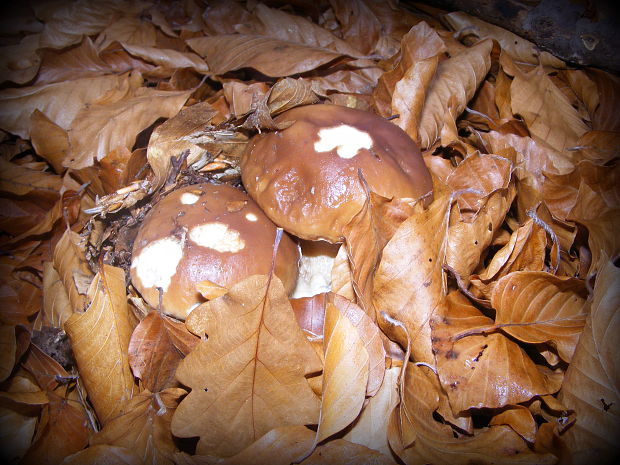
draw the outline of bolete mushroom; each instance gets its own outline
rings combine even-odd
[[[432,193],[432,180],[416,143],[396,125],[370,112],[329,104],[316,104],[291,109],[276,118],[276,122],[285,129],[257,135],[248,143],[241,160],[242,181],[247,191],[272,221],[294,235],[307,240],[324,240],[334,243],[343,242],[343,228],[361,209],[367,197],[361,176],[370,190],[382,196],[417,199]]]
[[[163,312],[180,319],[185,319],[191,310],[203,301],[196,288],[197,284],[206,280],[226,288],[253,274],[267,274],[271,271],[274,242],[277,229],[250,197],[231,186],[204,183],[177,189],[159,201],[145,217],[134,242],[131,267],[131,278],[134,286],[151,306],[158,308],[161,288]],[[275,275],[281,279],[287,291],[291,292],[296,283],[299,254],[298,247],[292,239],[284,234],[279,245],[275,266]]]

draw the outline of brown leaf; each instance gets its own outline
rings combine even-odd
[[[489,423],[491,425],[505,425],[509,426],[524,439],[530,443],[534,443],[536,439],[537,427],[536,422],[528,408],[518,405],[509,408],[494,416]]]
[[[492,40],[486,39],[442,62],[438,65],[436,73],[427,90],[425,102],[420,117],[418,130],[420,143],[423,148],[427,148],[433,145],[440,135],[445,115],[452,106],[454,110],[450,113],[454,119],[461,113],[490,69],[491,62],[490,55],[493,45]]]
[[[40,67],[41,59],[37,52],[40,47],[40,34],[29,34],[22,38],[20,42],[0,47],[0,82],[11,81],[17,84],[24,84],[30,82],[36,75]]]
[[[223,120],[217,109],[207,102],[202,102],[183,109],[179,113],[156,128],[150,137],[147,153],[149,163],[154,172],[153,189],[161,187],[167,179],[171,165],[172,156],[180,159],[183,153],[187,151],[187,162],[188,166],[198,161],[207,152],[241,153],[245,145],[245,140],[229,132],[216,130],[212,127]]]
[[[491,38],[498,41],[503,50],[509,53],[516,59],[521,62],[536,64],[558,68],[565,68],[565,63],[548,52],[540,51],[535,44],[503,28],[499,27],[467,14],[461,11],[444,14],[442,17],[456,33],[459,38],[473,36],[478,39]]]
[[[106,49],[115,42],[132,45],[145,46],[156,46],[156,29],[150,22],[146,22],[140,17],[129,15],[124,15],[115,21],[108,24],[106,28],[98,35],[94,44],[99,51]]]
[[[83,449],[88,444],[89,432],[86,416],[82,407],[74,402],[52,393],[48,392],[49,404],[44,408],[41,421],[44,426],[40,426],[37,432],[37,438],[20,463],[27,465],[54,465],[62,462],[64,458]]]
[[[331,291],[353,301],[355,300],[355,292],[353,288],[351,270],[348,254],[346,249],[346,245],[342,245],[339,249],[332,265],[331,280]]]
[[[500,408],[507,405],[528,401],[535,396],[551,393],[545,375],[518,345],[498,332],[483,336],[475,333],[493,329],[493,321],[482,314],[459,292],[455,291],[447,296],[447,305],[443,307],[431,319],[430,324],[432,329],[433,347],[437,361],[437,369],[442,386],[448,395],[454,413],[463,412],[471,408]]]
[[[445,196],[435,199],[428,209],[415,212],[412,216],[401,224],[385,247],[374,280],[373,304],[378,313],[387,315],[389,319],[401,322],[405,327],[411,339],[411,351],[415,360],[434,365],[434,357],[432,353],[429,320],[442,300],[444,292],[444,281],[442,266],[444,260],[445,236],[448,224],[450,197]],[[403,339],[402,331],[394,332],[392,327],[387,325],[385,315],[379,319],[379,325],[386,334],[407,350],[410,341]]]
[[[352,443],[343,439],[335,439],[317,447],[314,453],[300,463],[304,465],[321,465],[328,464],[351,465],[397,465],[393,458],[378,451],[359,444]]]
[[[410,363],[407,367],[404,383],[403,400],[393,420],[401,419],[403,425],[414,430],[415,440],[414,444],[403,443],[402,438],[393,433],[390,439],[390,443],[395,451],[405,463],[448,463],[456,465],[467,465],[473,462],[513,465],[517,459],[520,464],[552,464],[557,462],[557,458],[550,454],[532,452],[526,442],[508,426],[501,425],[480,429],[472,436],[455,434],[449,426],[436,420],[433,415],[439,404],[437,376],[426,367]]]
[[[172,456],[176,448],[170,429],[170,422],[181,396],[185,394],[184,389],[174,388],[155,393],[144,391],[136,395],[129,401],[125,412],[109,421],[104,428],[92,437],[90,441],[91,447],[98,445],[110,445],[129,449],[141,459],[142,463],[150,465],[169,465],[173,463]]]
[[[60,176],[49,172],[31,169],[2,159],[0,159],[0,191],[6,192],[22,196],[30,193],[34,191],[43,191],[52,194],[56,194],[59,190],[62,183]]]
[[[62,328],[67,319],[70,317],[73,311],[72,306],[60,275],[51,262],[44,262],[43,279],[43,319],[45,325],[58,328]]]
[[[159,91],[142,87],[136,90],[134,95],[110,104],[94,104],[84,108],[78,113],[68,132],[71,150],[64,162],[64,166],[75,169],[85,168],[92,165],[95,160],[100,160],[113,150],[124,147],[131,150],[138,133],[149,126],[160,117],[169,118],[176,115],[189,97],[192,91]]]
[[[201,56],[205,57],[211,71],[216,74],[221,74],[238,69],[250,67],[270,77],[283,77],[301,73],[312,70],[344,55],[325,48],[303,45],[263,36],[238,34],[207,37],[199,37],[186,40],[188,45]]]
[[[381,387],[374,397],[373,396],[364,407],[358,419],[343,438],[344,439],[353,443],[359,444],[378,451],[387,456],[391,456],[391,452],[388,441],[388,428],[389,418],[399,402],[400,398],[398,390],[398,380],[401,368],[393,366],[385,371],[385,376]]]
[[[368,54],[373,53],[381,34],[382,25],[364,0],[330,0],[330,4],[339,23],[342,36],[345,40],[363,53]]]
[[[584,70],[577,69],[569,70],[571,69],[561,70],[561,76],[563,76],[569,84],[571,88],[577,96],[584,104],[591,119],[600,103],[599,94],[597,87],[593,80],[589,78],[587,74]]]
[[[295,79],[286,77],[278,81],[270,90],[267,102],[269,110],[272,115],[276,115],[297,106],[317,103],[319,99],[317,95],[313,90],[312,83],[305,79],[301,78]]]
[[[36,153],[50,163],[56,173],[61,174],[66,170],[62,164],[69,149],[69,143],[66,131],[54,123],[44,114],[38,110],[34,110],[31,116],[31,141]]]
[[[616,76],[601,70],[590,68],[587,71],[588,76],[593,80],[596,85],[599,95],[599,105],[596,109],[592,118],[592,129],[600,131],[620,131],[620,117],[617,112],[618,104],[620,97],[620,79]]]
[[[133,447],[129,448],[106,445],[94,445],[67,457],[63,460],[62,465],[82,465],[86,464],[91,465],[143,465],[144,463],[141,458],[133,451]]]
[[[93,275],[86,261],[85,254],[85,245],[81,237],[76,233],[69,229],[67,229],[58,242],[54,250],[53,261],[54,268],[58,271],[63,283],[73,311],[83,311],[87,303],[85,294],[88,285]]]
[[[252,465],[256,464],[287,465],[298,461],[312,450],[316,433],[303,425],[282,427],[271,430],[255,442],[233,456],[226,458],[217,458],[212,456],[186,455],[176,454],[175,463],[179,465]]]
[[[2,443],[2,458],[16,462],[23,457],[30,447],[35,431],[38,419],[38,413],[34,414],[30,412],[22,412],[19,408],[14,408],[0,404],[0,419]]]
[[[88,297],[90,304],[85,313],[75,313],[65,323],[65,330],[69,336],[80,374],[100,422],[104,425],[109,421],[127,410],[135,386],[129,363],[127,351],[131,335],[132,329],[126,297],[125,282],[125,275],[122,269],[103,264],[102,270],[95,276],[88,290]]]
[[[259,82],[247,84],[241,81],[235,80],[231,80],[223,83],[224,94],[229,104],[229,107],[233,117],[239,118],[257,109],[258,104],[265,101],[269,88],[265,83]]]
[[[29,138],[31,126],[30,116],[34,110],[40,110],[54,123],[67,131],[76,116],[83,106],[99,98],[109,91],[119,86],[127,80],[127,76],[104,75],[96,77],[28,87],[16,88],[11,88],[0,91],[0,128],[24,138]]]
[[[346,55],[354,57],[361,57],[362,53],[349,43],[326,29],[297,14],[292,14],[274,8],[270,8],[263,4],[257,4],[252,13],[257,20],[238,24],[234,27],[238,33],[249,35],[257,35],[269,37],[283,41],[328,49]],[[281,26],[286,23],[286,27]]]
[[[156,311],[151,311],[136,327],[131,336],[128,349],[129,362],[134,376],[141,379],[144,386],[150,391],[156,393],[172,385],[176,369],[183,355],[175,346],[169,333],[170,329],[164,322],[164,318]]]
[[[196,290],[207,300],[212,300],[216,298],[220,297],[228,293],[228,289],[224,287],[218,285],[208,280],[204,280],[196,284]]]
[[[620,237],[616,232],[620,226],[620,209],[616,208],[604,212],[596,218],[580,221],[585,225],[588,230],[588,243],[592,256],[592,264],[590,271],[591,273],[599,262],[602,253],[614,257],[620,253]]]
[[[620,143],[620,132],[604,131],[588,131],[579,138],[577,147],[579,155],[587,160],[591,161],[596,164],[603,165],[613,160],[619,158],[616,149]]]
[[[172,69],[180,69],[187,68],[192,69],[199,73],[206,75],[210,74],[209,68],[204,60],[194,53],[188,52],[182,52],[172,49],[165,49],[160,47],[132,44],[122,42],[123,48],[132,55],[140,58],[160,66]]]
[[[16,360],[15,361],[16,351],[16,344],[15,327],[2,324],[0,327],[0,382],[6,380],[12,373]]]
[[[526,123],[528,128],[534,139],[550,146],[559,151],[575,146],[580,136],[588,130],[587,126],[558,87],[550,80],[543,68],[536,68],[527,73],[518,71],[515,75],[511,85],[511,98],[512,112],[521,116]]]
[[[571,458],[579,463],[585,463],[595,456],[611,464],[620,451],[616,440],[617,432],[620,426],[618,386],[620,382],[620,367],[617,346],[620,332],[618,314],[620,303],[620,272],[617,266],[603,254],[598,266],[599,272],[595,283],[590,314],[570,365],[566,373],[559,396],[559,400],[577,413],[577,422],[562,435],[562,440],[566,443]]]
[[[70,376],[65,369],[54,359],[41,350],[36,344],[30,343],[22,364],[23,368],[29,372],[34,378],[41,389],[57,394],[61,393],[63,389],[58,389],[63,378],[65,379]]]
[[[521,341],[529,343],[541,343],[550,342],[556,349],[563,360],[570,362],[576,345],[583,328],[588,311],[586,300],[587,293],[583,281],[572,278],[560,278],[548,273],[531,271],[516,271],[498,280],[491,295],[491,305],[497,310],[495,322],[505,332]]]
[[[311,390],[304,376],[321,370],[320,361],[298,326],[282,285],[278,278],[257,275],[247,278],[231,288],[228,294],[204,304],[192,311],[186,321],[187,327],[196,334],[209,335],[181,363],[177,371],[177,379],[192,390],[179,406],[172,420],[172,432],[180,437],[201,436],[196,450],[199,454],[212,453],[223,456],[234,455],[272,429],[279,426],[315,423],[318,419],[319,402]]]

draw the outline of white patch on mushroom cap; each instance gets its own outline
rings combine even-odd
[[[218,222],[213,222],[195,226],[191,229],[189,235],[190,239],[199,246],[210,248],[219,252],[230,252],[235,253],[241,250],[245,247],[245,241],[240,237],[240,233],[233,229],[229,229],[228,225]]]
[[[199,199],[200,198],[199,196],[195,194],[190,192],[187,192],[182,194],[181,199],[180,199],[182,204],[187,205],[195,204]]]
[[[360,149],[371,149],[373,141],[369,134],[349,125],[344,124],[339,126],[321,129],[318,133],[319,141],[315,142],[314,147],[315,151],[320,152],[332,151],[336,147],[338,156],[342,158],[349,159],[357,155]]]
[[[183,243],[173,236],[169,236],[149,243],[132,261],[131,267],[136,269],[136,273],[141,282],[142,286],[146,288],[155,287],[160,287],[165,292],[170,284],[172,276],[176,273],[176,269],[183,255]]]
[[[258,218],[254,213],[247,213],[245,216],[245,217],[248,221],[255,222],[259,219]]]

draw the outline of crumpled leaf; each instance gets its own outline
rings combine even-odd
[[[411,351],[415,360],[434,366],[435,360],[432,350],[429,320],[443,300],[444,290],[444,278],[442,268],[445,250],[445,233],[448,227],[450,196],[443,196],[434,200],[428,209],[416,212],[401,224],[385,247],[374,280],[373,305],[378,313],[379,325],[388,337],[396,341],[406,350],[410,342],[403,337],[402,331],[394,332],[393,328],[386,323],[386,317],[380,315],[384,313],[391,319],[403,323],[411,340]]]
[[[10,88],[0,91],[0,128],[24,138],[30,138],[30,116],[34,110],[38,110],[45,114],[50,120],[65,130],[69,128],[75,117],[85,104],[95,101],[109,91],[119,87],[127,80],[127,76],[104,75],[95,77],[29,87]]]
[[[587,294],[584,281],[572,278],[561,278],[545,272],[525,271],[517,271],[498,280],[491,295],[491,304],[496,311],[495,325],[501,326],[502,331],[521,341],[529,343],[541,343],[550,342],[557,350],[560,357],[567,362],[571,360],[574,350],[583,329],[588,311],[586,300]]]
[[[156,393],[167,387],[171,387],[176,369],[186,352],[178,348],[175,344],[179,338],[185,345],[193,348],[200,340],[188,332],[183,325],[177,325],[170,319],[161,315],[156,311],[151,311],[136,327],[132,333],[128,348],[129,362],[134,376],[141,379],[144,386],[151,392]]]
[[[192,91],[162,91],[145,88],[139,88],[128,98],[117,101],[110,104],[94,104],[82,109],[77,115],[68,132],[69,136],[70,151],[63,164],[67,167],[75,169],[85,168],[92,165],[95,160],[100,160],[113,150],[123,147],[130,150],[134,144],[136,135],[161,117],[168,118],[176,115],[189,97]]]
[[[55,247],[53,257],[53,265],[60,275],[73,310],[80,312],[84,310],[87,304],[86,293],[93,275],[86,261],[85,254],[85,244],[82,238],[76,233],[68,228],[63,234]]]
[[[403,400],[392,420],[390,443],[397,454],[405,463],[448,463],[458,465],[467,465],[475,461],[486,464],[552,464],[557,462],[557,458],[550,454],[533,452],[524,440],[508,426],[500,425],[482,429],[472,436],[464,435],[455,435],[452,429],[446,424],[436,421],[433,415],[439,404],[437,375],[425,367],[409,363],[405,373]],[[408,434],[414,434],[415,442],[411,444],[402,442],[406,432],[412,429]],[[401,437],[395,424],[400,420],[403,429]]]
[[[526,123],[529,131],[535,140],[542,142],[559,151],[575,146],[579,138],[588,130],[587,126],[558,87],[552,82],[542,68],[537,68],[527,73],[518,71],[515,75],[511,85],[511,103],[513,113],[521,116]]]
[[[280,80],[271,87],[267,101],[267,105],[271,114],[276,115],[281,113],[296,106],[312,104],[318,102],[318,96],[313,90],[312,84],[306,80],[301,78],[295,79],[286,77]]]
[[[90,441],[91,447],[97,445],[109,445],[127,448],[140,457],[143,464],[156,465],[173,464],[172,456],[176,448],[170,429],[170,421],[181,396],[185,394],[185,390],[178,388],[171,388],[158,393],[152,393],[147,390],[136,395],[130,400],[124,413],[108,421],[103,429],[93,436]]]
[[[102,270],[95,276],[88,290],[88,297],[90,304],[85,313],[74,313],[65,323],[65,330],[70,339],[80,375],[101,424],[105,425],[109,421],[127,410],[135,386],[129,363],[127,352],[132,330],[125,290],[125,275],[123,270],[104,264]]]
[[[618,388],[620,381],[620,359],[618,355],[619,316],[620,300],[620,272],[616,264],[609,260],[603,253],[598,268],[598,275],[595,283],[590,314],[570,365],[567,370],[558,399],[569,408],[576,410],[577,420],[561,437],[568,448],[568,452],[575,463],[587,463],[594,456],[611,464],[620,451],[614,436],[620,426],[620,418],[617,407],[620,403]]]
[[[181,437],[200,437],[197,447],[197,454],[234,455],[275,427],[317,423],[320,404],[304,376],[321,370],[319,359],[297,324],[282,284],[277,277],[254,275],[233,286],[226,295],[206,303],[192,311],[186,321],[187,327],[196,335],[209,335],[182,361],[177,370],[177,379],[192,390],[179,406],[172,420],[172,434]]]
[[[463,110],[488,72],[491,64],[490,55],[493,45],[492,40],[486,39],[440,63],[427,91],[424,106],[420,117],[418,131],[420,144],[424,148],[428,148],[433,145],[440,135],[445,115],[450,108],[455,108],[451,113],[453,119],[457,117]]]
[[[498,41],[503,50],[509,53],[516,59],[521,62],[536,64],[558,68],[564,68],[566,63],[547,52],[539,50],[535,44],[505,29],[486,22],[461,11],[456,11],[443,15],[443,18],[456,33],[459,38],[467,37],[471,35],[479,39],[491,38]]]
[[[442,386],[448,395],[453,411],[458,414],[472,408],[500,408],[508,405],[527,401],[535,396],[552,393],[544,372],[540,370],[522,349],[515,343],[500,333],[481,335],[475,333],[493,328],[493,320],[483,315],[457,290],[447,296],[447,305],[443,307],[431,318],[430,325],[432,329],[433,345],[437,362],[437,369]]]
[[[201,56],[205,57],[210,70],[217,75],[243,68],[253,68],[269,77],[284,77],[309,71],[343,56],[343,54],[329,49],[298,44],[268,37],[253,35],[234,34],[208,37],[199,37],[186,40],[188,45]]]
[[[505,425],[509,426],[524,439],[530,443],[534,443],[536,439],[536,433],[537,431],[536,422],[528,408],[521,405],[517,405],[509,408],[494,416],[489,423],[491,425]]]

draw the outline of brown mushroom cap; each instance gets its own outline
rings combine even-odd
[[[372,191],[382,196],[417,199],[432,191],[432,180],[415,142],[396,125],[372,113],[329,104],[317,104],[295,108],[284,113],[275,120],[279,123],[293,122],[287,129],[256,135],[248,145],[241,159],[242,180],[245,188],[272,220],[287,231],[303,239],[342,242],[342,229],[360,210],[367,197],[359,176],[359,171]]]
[[[171,193],[157,203],[144,219],[134,243],[131,270],[132,283],[150,305],[157,308],[159,301],[159,286],[163,291],[162,312],[184,320],[196,304],[204,301],[196,289],[196,283],[207,280],[224,287],[228,287],[253,274],[266,274],[270,273],[276,227],[246,194],[228,185],[199,184],[185,187]],[[284,234],[280,243],[274,272],[283,282],[287,292],[292,291],[296,281],[299,255],[298,248],[292,239]]]

